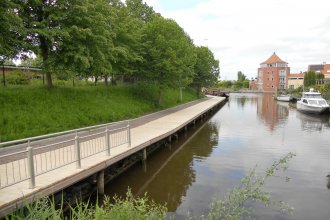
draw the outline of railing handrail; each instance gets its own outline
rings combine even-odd
[[[43,135],[37,136],[21,139],[10,141],[4,142],[0,142],[0,147],[3,146],[7,145],[9,146],[11,145],[24,143],[30,141],[34,141],[49,138],[58,136],[62,135],[71,134],[75,134],[73,133],[84,131],[98,128],[103,127],[111,126],[112,125],[116,125],[121,123],[125,123],[125,122],[129,123],[129,120],[124,120],[122,121],[114,122],[103,124],[97,125],[81,128],[71,130],[60,132]]]

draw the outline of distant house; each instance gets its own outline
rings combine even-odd
[[[249,82],[249,90],[256,90],[254,91],[258,90],[258,83],[257,79],[251,79]]]
[[[296,89],[302,86],[303,86],[304,78],[304,73],[300,73],[296,74],[297,73],[293,73],[288,75],[288,88],[291,89]]]
[[[326,64],[325,62],[322,64],[312,64],[308,65],[308,71],[313,71],[317,73],[321,73],[324,74],[326,80],[330,80],[330,64]]]
[[[273,93],[278,89],[283,89],[283,90],[288,88],[288,76],[290,73],[290,67],[288,67],[288,63],[284,61],[277,56],[275,52],[274,52],[271,57],[270,57],[265,61],[261,63],[259,68],[258,69],[258,90],[261,92],[269,93]]]

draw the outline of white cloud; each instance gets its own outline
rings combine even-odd
[[[173,10],[168,11],[161,7],[161,0],[146,0],[147,4],[154,7],[156,11],[161,13],[164,17],[172,18],[178,22],[192,38],[197,45],[208,45],[217,58],[220,59],[222,79],[236,79],[237,71],[241,70],[249,77],[256,76],[257,69],[260,63],[265,61],[274,51],[283,59],[288,61],[292,72],[304,71],[310,63],[320,63],[324,61],[330,62],[330,56],[329,52],[330,46],[330,17],[328,12],[329,4],[326,0],[232,0],[207,0],[187,9]]]

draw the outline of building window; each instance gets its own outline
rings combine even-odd
[[[289,87],[290,89],[294,89],[294,85],[290,85]]]

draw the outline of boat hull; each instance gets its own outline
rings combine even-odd
[[[314,114],[320,114],[328,110],[329,108],[330,107],[324,106],[316,106],[308,105],[304,103],[303,103],[300,101],[298,101],[297,104],[297,110],[301,111],[302,112]]]
[[[292,99],[291,98],[290,96],[278,96],[274,98],[278,101],[288,102]]]

